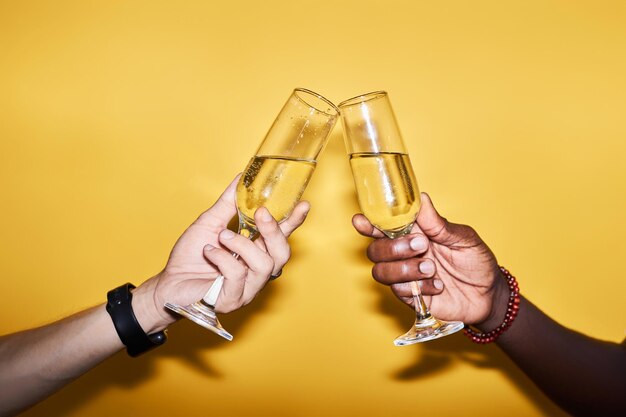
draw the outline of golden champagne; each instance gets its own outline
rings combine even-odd
[[[350,155],[350,162],[358,197],[360,208],[373,225],[383,231],[390,237],[396,237],[409,232],[420,207],[420,199],[418,187],[408,155],[399,153],[384,153],[355,153]]]
[[[266,207],[275,219],[279,222],[286,219],[290,215],[303,193],[316,166],[316,161],[272,156],[255,156],[250,161],[237,186],[236,194],[241,226],[249,231],[255,231],[254,212],[261,207]]]

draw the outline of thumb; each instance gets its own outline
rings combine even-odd
[[[419,227],[428,238],[433,241],[440,244],[447,245],[459,239],[454,236],[451,229],[450,223],[437,212],[428,194],[421,192],[421,207],[416,220]]]
[[[227,187],[213,206],[200,215],[196,222],[197,224],[221,227],[226,227],[227,223],[237,214],[236,201],[236,188],[241,175],[242,174],[238,174]]]

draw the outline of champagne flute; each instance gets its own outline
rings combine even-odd
[[[397,238],[410,233],[420,206],[420,195],[409,157],[406,151],[387,93],[383,91],[377,91],[349,99],[339,104],[344,131],[346,147],[349,156],[360,208],[371,223],[390,238]],[[424,301],[417,282],[412,282],[411,286],[416,314],[416,319],[412,328],[405,334],[395,339],[394,344],[400,346],[422,342],[445,336],[461,330],[464,325],[458,321],[448,322],[437,319],[431,315]]]
[[[293,92],[279,113],[254,156],[250,160],[237,185],[236,196],[240,234],[252,240],[259,235],[254,219],[254,212],[261,207],[266,207],[278,223],[282,222],[290,215],[301,197],[315,169],[317,161],[339,116],[339,111],[334,104],[322,96],[307,89],[297,88]],[[223,283],[224,277],[219,275],[201,301],[185,306],[168,303],[164,306],[229,340],[234,337],[222,327],[215,313],[215,308]]]

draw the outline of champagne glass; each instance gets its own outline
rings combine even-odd
[[[240,234],[254,240],[259,234],[254,219],[254,212],[261,207],[266,207],[277,222],[284,221],[292,212],[302,195],[315,169],[318,157],[327,143],[328,137],[338,118],[340,112],[334,104],[322,96],[307,89],[297,88],[293,92],[273,123],[257,151],[248,164],[237,185],[236,196]],[[185,306],[166,303],[165,307],[218,334],[229,341],[234,337],[221,326],[215,312],[215,308],[223,283],[224,277],[219,275],[201,301]]]
[[[420,196],[416,179],[395,118],[387,93],[383,91],[377,91],[349,99],[339,104],[344,130],[345,144],[349,156],[360,208],[371,223],[390,238],[397,238],[410,233],[420,206]],[[394,344],[400,346],[422,342],[445,336],[461,330],[464,325],[458,321],[448,322],[437,319],[431,315],[424,301],[417,282],[412,282],[411,286],[416,314],[416,319],[412,328],[405,334],[395,339]]]

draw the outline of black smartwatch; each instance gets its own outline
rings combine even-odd
[[[167,339],[166,330],[158,332],[149,335],[144,332],[137,320],[132,308],[132,295],[131,290],[137,288],[129,282],[108,292],[106,310],[111,317],[115,328],[120,339],[127,349],[128,356],[135,357],[165,343]]]

